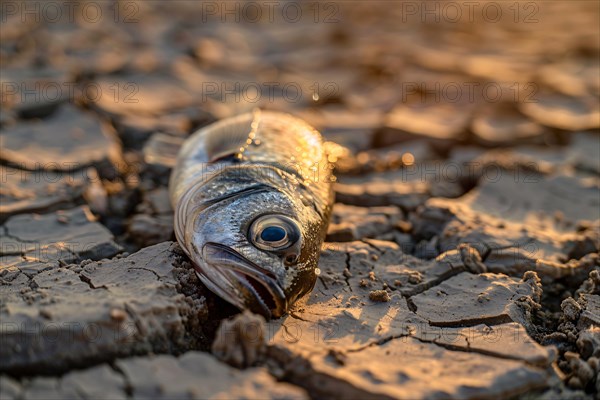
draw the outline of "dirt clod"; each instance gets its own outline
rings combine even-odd
[[[389,293],[385,290],[374,290],[369,293],[369,299],[375,302],[389,302],[390,298]]]
[[[246,311],[228,320],[223,321],[216,333],[215,339],[212,345],[212,353],[220,360],[238,368],[244,368],[255,365],[263,359],[266,347],[265,328],[265,321],[262,316]]]

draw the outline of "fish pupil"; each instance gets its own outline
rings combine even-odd
[[[277,242],[283,240],[286,236],[286,231],[282,227],[276,226],[272,226],[264,229],[261,233],[261,239],[266,242]]]

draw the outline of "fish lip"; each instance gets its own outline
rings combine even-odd
[[[229,279],[233,279],[245,287],[254,297],[253,307],[249,307],[253,311],[260,313],[268,319],[273,318],[278,318],[286,313],[288,306],[287,299],[283,290],[271,272],[267,271],[229,247],[215,242],[208,242],[203,245],[202,252],[203,258],[205,262],[224,268]],[[275,308],[270,308],[260,296],[255,286],[257,282],[271,295],[271,299],[275,304]],[[212,250],[220,253],[229,257],[222,259],[211,262],[215,257],[207,253]],[[247,306],[246,301],[243,303]]]

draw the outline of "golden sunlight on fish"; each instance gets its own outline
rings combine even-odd
[[[294,302],[312,290],[319,272],[317,265],[321,247],[325,237],[333,203],[333,174],[331,160],[319,132],[300,119],[281,113],[256,110],[254,112],[223,120],[201,129],[192,135],[182,147],[170,180],[170,195],[175,211],[175,232],[178,241],[192,261],[200,280],[216,294],[241,309],[249,309],[268,318],[283,316]]]

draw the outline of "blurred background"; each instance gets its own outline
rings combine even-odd
[[[349,148],[355,157],[340,166],[340,174],[402,168],[433,159],[472,160],[486,148],[531,145],[541,148],[579,143],[575,157],[585,171],[598,173],[598,164],[579,154],[598,147],[598,137],[572,133],[599,130],[600,61],[599,4],[593,1],[477,1],[473,2],[407,1],[238,2],[230,1],[128,1],[37,2],[2,1],[1,8],[1,162],[19,170],[74,171],[93,166],[92,176],[101,183],[88,196],[93,210],[116,234],[126,235],[128,218],[138,204],[140,190],[166,184],[166,175],[146,182],[142,176],[153,162],[169,164],[169,151],[176,152],[180,140],[204,124],[257,107],[287,111],[308,120],[332,140]],[[40,208],[27,191],[4,189],[2,219],[20,211]],[[461,190],[442,193],[450,198],[463,194]],[[390,146],[388,150],[374,153],[370,150]]]
[[[156,130],[175,135],[185,135],[209,118],[222,118],[255,107],[286,110],[303,116],[328,133],[357,150],[386,145],[415,137],[502,147],[522,143],[553,144],[562,139],[557,133],[598,128],[599,60],[598,3],[593,1],[477,1],[473,2],[435,1],[310,2],[156,1],[22,2],[2,1],[2,126],[28,119],[47,117],[65,102],[92,109],[98,117],[111,123],[127,148],[140,146]]]

